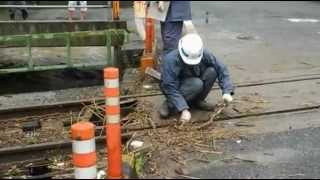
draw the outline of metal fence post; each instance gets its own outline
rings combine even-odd
[[[32,56],[32,46],[31,48],[32,44],[32,34],[31,36],[30,34],[26,36],[27,54],[28,52],[28,68],[29,70],[33,70],[34,68],[34,64]]]
[[[69,67],[72,67],[73,66],[71,58],[71,33],[69,32],[67,33],[66,34],[66,40],[67,54],[67,58],[66,56],[67,60],[67,63]]]
[[[112,51],[111,36],[111,32],[108,30],[105,31],[106,45],[107,50],[106,53],[107,53],[106,56],[106,61],[108,66],[114,66],[114,63],[112,57]]]

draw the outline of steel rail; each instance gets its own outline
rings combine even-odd
[[[3,155],[13,153],[17,153],[30,151],[41,150],[47,150],[56,147],[62,148],[70,145],[70,141],[66,141],[62,142],[57,142],[38,144],[34,145],[20,146],[5,148],[0,149],[0,155]],[[246,118],[251,117],[271,115],[298,112],[319,109],[320,105],[313,105],[313,106],[294,108],[285,109],[281,110],[270,111],[258,113],[252,113],[246,114],[227,117],[221,117],[216,119],[215,121],[224,121],[228,120]],[[39,110],[46,110],[54,108],[61,108],[66,109],[65,106],[72,107],[78,107],[83,104],[87,104],[91,102],[91,100],[84,101],[71,101],[63,104],[59,103],[53,104],[46,106],[33,106],[32,108]],[[251,84],[244,84],[239,87],[248,87],[256,85],[257,86],[271,84],[291,82],[301,81],[308,80],[320,79],[320,77],[313,77],[309,78],[303,78],[292,80],[270,81],[270,82]],[[30,111],[30,107],[25,107],[18,109],[8,109],[4,111],[0,111],[1,116],[5,113],[9,113],[21,114],[16,111]],[[151,127],[135,128],[127,128],[121,129],[125,132],[129,134],[130,131],[139,131],[154,128],[150,126]],[[162,128],[167,127],[172,125],[172,123],[165,123],[156,125],[156,128]],[[207,120],[201,120],[194,123],[202,123]],[[129,96],[131,97],[139,97],[137,96]],[[99,138],[96,140],[101,141]],[[130,98],[128,96],[125,98]],[[100,99],[103,100],[105,99]]]
[[[25,153],[39,151],[44,151],[56,149],[60,149],[69,148],[71,149],[72,145],[72,141],[70,140],[66,141],[64,141],[52,142],[35,144],[29,145],[25,145],[9,147],[1,148],[0,151],[0,157],[2,157],[5,155],[9,155],[21,153]],[[100,137],[96,137],[96,143],[105,143],[106,137],[104,136],[98,136]],[[123,133],[122,135],[122,139],[124,140],[129,139],[132,135],[132,133]],[[3,157],[6,158],[8,157]]]
[[[317,77],[300,78],[292,79],[281,80],[271,81],[260,82],[256,82],[250,83],[252,82],[246,83],[235,83],[235,88],[251,87],[254,86],[260,86],[274,84],[288,83],[295,82],[303,81],[316,80],[320,80],[320,76],[315,76]],[[142,97],[146,97],[153,96],[164,95],[160,92],[156,92],[147,94],[143,94],[125,95],[120,97],[123,98],[131,98],[136,97],[134,98]],[[213,87],[212,90],[219,90],[219,87]]]
[[[60,148],[58,149],[64,148],[71,147],[72,143],[71,141],[62,141],[58,142],[54,142],[37,144],[31,145],[17,146],[5,148],[1,148],[0,151],[0,156],[13,154],[30,152],[37,151],[51,150],[53,149]],[[258,113],[252,113],[227,117],[223,117],[215,119],[215,121],[224,121],[245,118],[262,116],[275,115],[287,113],[302,112],[318,109],[320,109],[320,105],[315,105],[313,106],[304,107],[298,108],[293,108],[280,110],[270,111]],[[154,129],[154,127],[150,126],[146,127],[138,128],[125,128],[121,129],[126,133],[123,133],[122,138],[128,138],[132,136],[135,132],[145,130]],[[174,125],[175,122],[169,122],[159,125],[155,125],[155,128],[159,129],[160,128],[165,128]],[[105,141],[105,136],[99,136],[101,137],[96,137],[96,141],[97,143],[101,143]],[[206,122],[208,120],[202,120],[198,121],[192,123],[197,124],[198,124]],[[101,130],[105,129],[98,126],[97,128]]]
[[[298,108],[293,108],[278,110],[269,111],[258,113],[251,113],[239,115],[224,117],[219,117],[214,120],[215,121],[226,121],[230,120],[247,118],[251,117],[255,117],[273,115],[278,115],[288,113],[303,112],[318,109],[320,109],[320,104],[319,104],[311,106]],[[151,126],[147,126],[149,127],[135,128],[128,128],[122,129],[128,132],[131,131],[139,131],[143,130],[152,129],[153,127]],[[168,123],[163,123],[159,125],[156,125],[156,128],[163,128],[174,125],[172,124],[174,123],[170,123],[166,122]],[[201,120],[193,122],[195,124],[203,123],[209,120],[205,119],[207,120]],[[100,127],[96,127],[99,129],[99,128],[102,129]]]

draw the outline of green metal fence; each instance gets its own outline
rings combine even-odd
[[[16,73],[23,72],[37,71],[52,70],[70,68],[87,68],[109,66],[115,66],[118,60],[117,57],[119,56],[112,56],[112,53],[119,53],[121,45],[128,41],[128,34],[126,30],[120,29],[107,29],[109,30],[97,31],[85,31],[73,32],[51,33],[34,34],[22,35],[18,35],[0,36],[0,48],[19,47],[25,47],[28,55],[27,63],[25,67],[13,68],[0,69],[0,74]],[[66,54],[65,63],[62,65],[57,65],[39,66],[35,65],[32,55],[32,47],[66,47]],[[71,51],[72,47],[82,47],[85,46],[105,46],[106,50],[105,63],[74,63],[72,59],[72,55]]]

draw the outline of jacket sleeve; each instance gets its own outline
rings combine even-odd
[[[186,109],[190,109],[186,101],[179,90],[180,82],[178,78],[181,68],[176,63],[175,59],[172,59],[164,58],[163,62],[161,66],[161,73],[162,71],[161,78],[160,87],[162,91],[166,97],[169,103],[170,103],[175,106],[178,111],[180,112]]]
[[[207,51],[205,52],[206,56],[206,62],[209,66],[213,66],[215,69],[217,73],[219,84],[220,89],[221,89],[223,94],[229,94],[233,95],[234,93],[234,87],[231,81],[229,72],[226,66],[223,62],[219,60],[211,53]]]

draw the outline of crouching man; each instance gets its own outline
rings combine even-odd
[[[225,65],[220,61],[210,52],[203,47],[203,43],[199,35],[193,33],[186,35],[179,40],[178,49],[172,51],[164,56],[161,66],[161,78],[160,87],[166,99],[161,106],[159,111],[161,118],[166,118],[175,113],[181,113],[180,117],[180,121],[187,122],[191,120],[190,108],[192,107],[208,111],[214,110],[215,105],[205,101],[205,100],[217,79],[221,90],[222,90],[222,98],[224,102],[229,103],[233,100],[234,88],[230,78],[229,73]]]

